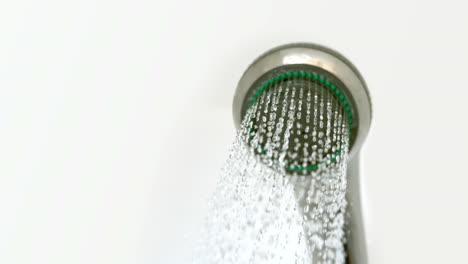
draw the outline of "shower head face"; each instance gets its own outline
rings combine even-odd
[[[333,76],[321,69],[307,65],[288,65],[271,70],[259,78],[253,86],[251,93],[250,100],[245,101],[242,108],[245,112],[250,111],[245,120],[249,135],[245,140],[267,164],[278,164],[290,173],[301,175],[310,175],[322,167],[344,158],[343,154],[348,151],[348,140],[355,130],[352,126],[354,116],[351,108],[352,102],[346,92],[338,88],[342,86]]]
[[[361,76],[355,67],[339,53],[324,47],[312,44],[304,44],[300,43],[281,46],[269,51],[253,62],[241,78],[234,98],[233,111],[235,123],[238,128],[248,109],[259,103],[260,98],[264,97],[280,86],[288,85],[293,89],[297,89],[296,97],[306,88],[315,96],[328,99],[331,105],[336,106],[336,110],[342,114],[343,118],[342,122],[349,137],[349,156],[352,157],[360,148],[369,130],[371,118],[371,105],[367,89]],[[329,150],[331,155],[336,154],[337,149],[342,148],[338,146]],[[324,123],[336,121],[332,118],[324,117]],[[308,141],[307,137],[301,140]]]
[[[296,102],[296,105],[303,105],[303,108],[309,107],[311,111],[315,110],[323,112],[327,110],[322,108],[329,108],[339,112],[340,124],[346,127],[351,142],[355,141],[355,137],[357,129],[355,125],[358,121],[358,114],[353,106],[355,103],[353,98],[347,89],[343,89],[344,85],[340,80],[335,78],[332,74],[320,68],[303,64],[301,65],[287,65],[276,68],[264,74],[256,80],[247,94],[247,100],[244,100],[241,110],[241,115],[245,116],[247,110],[260,100],[265,93],[274,93],[278,95],[276,100],[283,100],[284,94],[276,90],[286,88],[295,89],[294,93],[295,97],[290,99]],[[321,132],[326,133],[324,124],[338,122],[338,116],[334,117],[333,113],[325,113],[321,125],[315,120],[317,124],[313,128],[318,130],[317,133]],[[305,113],[297,122],[305,127],[307,122]],[[316,117],[318,113],[310,113]]]

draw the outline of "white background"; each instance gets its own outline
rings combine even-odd
[[[258,55],[272,47],[290,42],[307,41],[327,45],[345,54],[361,71],[368,83],[374,104],[374,117],[371,132],[362,152],[367,208],[370,263],[466,263],[466,240],[468,236],[467,107],[468,16],[465,1],[440,1],[437,5],[427,1],[345,2],[315,1],[222,1],[218,0],[178,1],[11,1],[0,1],[0,263],[68,263],[148,263],[181,264],[204,214],[205,200],[213,189],[219,171],[235,133],[231,112],[231,104],[237,81],[250,62]]]

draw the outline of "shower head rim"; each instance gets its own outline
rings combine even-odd
[[[353,98],[355,102],[353,106],[354,110],[358,115],[357,126],[358,127],[354,143],[350,146],[349,155],[351,157],[355,155],[359,150],[366,138],[369,130],[372,117],[372,110],[370,96],[365,82],[362,76],[355,66],[347,59],[342,55],[336,51],[320,45],[309,43],[293,43],[276,47],[266,52],[257,58],[247,69],[242,76],[238,84],[234,98],[233,105],[233,114],[236,127],[239,128],[241,123],[244,105],[245,101],[248,100],[248,94],[256,80],[266,73],[281,66],[292,65],[308,65],[319,68],[327,71],[341,80]]]

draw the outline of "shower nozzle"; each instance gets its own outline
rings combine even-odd
[[[255,60],[244,73],[238,84],[233,103],[233,112],[235,123],[238,129],[249,107],[253,105],[261,95],[276,83],[294,79],[296,83],[301,82],[303,86],[312,83],[317,84],[319,88],[327,91],[342,108],[345,114],[349,132],[349,155],[351,159],[360,148],[368,133],[371,121],[371,108],[370,97],[365,83],[360,73],[352,63],[336,51],[319,45],[306,43],[296,43],[277,47],[268,51]]]
[[[303,148],[294,148],[293,154],[283,159],[287,173],[295,175],[299,174],[311,176],[319,168],[320,164],[331,164],[344,150],[348,152],[348,160],[346,176],[347,182],[346,189],[349,217],[347,226],[350,231],[347,236],[346,249],[349,263],[367,264],[366,240],[364,229],[364,218],[361,205],[361,193],[359,169],[359,151],[369,131],[372,116],[370,96],[363,78],[354,65],[342,55],[333,50],[316,44],[298,43],[280,46],[270,50],[259,57],[245,71],[238,84],[233,103],[233,114],[236,127],[240,128],[246,114],[262,111],[263,119],[245,118],[249,123],[246,127],[255,134],[257,129],[263,129],[263,133],[271,136],[272,124],[285,124],[283,113],[290,111],[291,119],[295,119],[294,139],[296,144],[285,140],[286,149],[300,144]],[[266,154],[265,147],[269,140],[256,142],[252,145],[257,153]],[[317,152],[327,159],[317,159],[304,148],[319,146]],[[310,121],[312,115],[308,109],[320,110],[317,123]],[[276,136],[290,139],[288,132]],[[270,109],[279,105],[282,101],[283,109]],[[306,105],[307,111],[300,110],[301,105]],[[265,113],[272,113],[272,117],[266,118]],[[277,156],[267,156],[272,159],[277,159]],[[268,101],[274,101],[271,108]],[[297,106],[299,115],[294,112]],[[314,131],[307,131],[310,126]],[[316,134],[318,139],[313,139]],[[248,111],[251,107],[253,111]]]

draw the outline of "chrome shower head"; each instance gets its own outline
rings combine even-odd
[[[276,91],[276,98],[284,98],[284,93],[278,92],[278,87],[282,87],[285,82],[290,89],[301,91],[314,91],[316,97],[326,98],[328,104],[334,108],[336,112],[341,114],[334,117],[323,115],[324,121],[330,123],[335,122],[338,117],[339,128],[346,128],[344,134],[345,139],[345,145],[323,146],[327,143],[321,143],[324,156],[333,158],[342,150],[342,146],[346,147],[348,151],[347,182],[346,192],[349,216],[348,223],[349,233],[347,239],[346,247],[349,263],[356,263],[363,264],[367,263],[367,250],[361,201],[359,162],[359,151],[369,132],[372,115],[370,96],[363,78],[359,72],[350,61],[336,51],[319,45],[306,43],[296,43],[281,46],[274,48],[257,58],[246,70],[240,80],[234,96],[233,111],[235,125],[239,129],[244,118],[247,114],[250,107],[264,105],[263,101],[259,102],[260,98],[265,98],[264,94]],[[317,169],[317,164],[306,159],[308,154],[299,152],[294,159],[286,160],[286,169],[290,169],[291,164],[294,164],[294,170],[288,171],[295,174],[312,175],[312,171]],[[296,132],[295,139],[306,144],[310,138]],[[305,98],[296,95],[288,99],[305,102]],[[296,119],[296,123],[305,123],[303,116]],[[254,129],[253,124],[247,128]],[[264,152],[261,148],[260,153]]]
[[[262,93],[277,82],[296,77],[301,82],[316,82],[334,96],[336,100],[342,107],[347,115],[348,127],[350,134],[349,157],[351,158],[358,152],[368,133],[371,121],[371,106],[370,97],[365,83],[361,75],[353,64],[338,52],[319,45],[306,43],[296,43],[277,47],[268,51],[253,62],[244,73],[239,82],[233,101],[233,112],[235,124],[238,129],[248,109]]]

